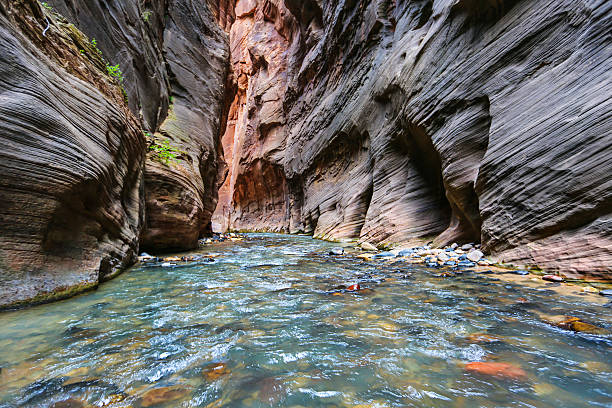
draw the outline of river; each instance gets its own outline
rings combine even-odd
[[[214,262],[195,262],[175,267],[139,265],[91,292],[55,303],[0,314],[0,407],[129,407],[511,407],[612,407],[612,337],[571,332],[547,323],[543,316],[574,315],[608,331],[612,330],[611,308],[574,296],[566,297],[544,287],[528,288],[491,275],[468,271],[451,278],[440,276],[440,271],[398,261],[364,262],[352,256],[332,256],[328,250],[336,245],[307,237],[270,234],[249,234],[244,241],[213,244],[195,253],[214,255]],[[518,375],[488,375],[465,368],[475,362],[501,362],[517,369]],[[340,290],[360,281],[359,293]]]

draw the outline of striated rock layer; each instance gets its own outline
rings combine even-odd
[[[230,83],[233,93],[222,143],[230,172],[212,221],[217,229],[307,232],[328,239],[356,238],[382,245],[414,243],[433,240],[438,245],[454,242],[482,241],[483,249],[504,262],[535,265],[571,275],[612,276],[612,156],[612,102],[611,59],[612,4],[603,0],[586,1],[518,0],[397,1],[238,0],[230,33]]]
[[[74,27],[42,7],[37,0],[0,3],[0,234],[0,308],[61,298],[95,286],[101,281],[115,275],[135,259],[143,215],[142,188],[145,141],[137,121],[126,107],[119,85],[107,76],[105,65],[87,38]]]
[[[217,191],[226,171],[219,142],[219,126],[223,112],[228,54],[228,35],[216,21],[234,18],[221,8],[186,0],[80,2],[52,0],[43,4],[33,0],[27,0],[1,6],[0,79],[0,137],[3,143],[0,152],[0,228],[0,307],[15,306],[65,297],[94,286],[132,264],[139,249],[158,251],[195,248],[199,237],[211,231],[210,219],[216,205]],[[169,161],[149,149],[168,143],[174,157]],[[106,70],[119,64],[124,80],[113,79]]]
[[[211,231],[210,220],[216,206],[218,186],[223,180],[225,169],[218,137],[224,98],[228,55],[227,34],[220,26],[225,21],[231,21],[232,15],[227,13],[228,8],[233,10],[233,5],[215,2],[178,0],[155,0],[143,2],[138,0],[116,0],[101,2],[76,2],[68,0],[50,0],[49,4],[56,8],[89,36],[96,39],[102,51],[109,56],[112,65],[119,64],[124,74],[130,109],[140,117],[144,128],[149,134],[149,146],[167,141],[174,150],[176,158],[166,163],[149,151],[145,172],[146,218],[141,238],[141,249],[148,251],[183,250],[195,248],[201,235]]]

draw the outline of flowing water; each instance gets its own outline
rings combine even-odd
[[[439,271],[397,261],[368,263],[349,256],[329,256],[331,244],[302,237],[255,233],[242,242],[223,242],[198,252],[217,254],[216,260],[177,267],[139,266],[89,293],[61,302],[0,314],[0,407],[77,407],[81,406],[136,407],[275,407],[612,407],[612,338],[575,333],[544,323],[541,316],[570,314],[608,330],[612,329],[611,309],[576,297],[563,297],[548,289],[521,287],[488,275],[469,271],[452,278],[439,277]],[[478,361],[508,362],[525,371],[519,378],[492,377],[466,370],[466,363]],[[358,293],[333,292],[334,287],[360,282],[365,289]]]

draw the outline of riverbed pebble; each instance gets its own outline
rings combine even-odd
[[[367,242],[364,242],[360,245],[363,250],[370,251],[376,251],[377,249],[375,246],[370,243],[366,241]]]
[[[445,262],[449,260],[450,258],[450,256],[443,252],[443,253],[438,254],[437,257],[438,261]]]
[[[382,252],[375,255],[374,254],[374,258],[390,258],[395,257],[395,254],[393,252],[387,251],[386,252]]]
[[[513,364],[502,362],[470,362],[464,367],[467,371],[484,375],[492,376],[505,379],[522,380],[526,379],[527,375],[523,369]]]
[[[482,258],[484,254],[481,251],[477,250],[473,250],[468,253],[467,256],[468,259],[473,262],[477,262]]]
[[[332,248],[329,252],[329,255],[336,255],[336,256],[344,254],[344,249],[341,247],[334,247],[336,248]]]

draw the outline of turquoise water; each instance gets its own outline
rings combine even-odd
[[[334,245],[304,237],[254,233],[243,242],[226,242],[210,246],[198,252],[217,255],[214,263],[197,263],[177,268],[137,267],[91,292],[66,301],[0,314],[0,407],[74,407],[78,406],[139,407],[499,407],[612,407],[612,337],[573,333],[545,323],[543,316],[570,315],[611,331],[610,308],[576,297],[565,297],[545,288],[524,288],[484,274],[467,272],[452,278],[438,277],[439,271],[399,262],[367,263],[350,256],[329,256],[328,251]],[[467,371],[464,364],[477,361],[507,362],[523,369],[525,375],[517,379],[498,378]],[[361,281],[361,293],[333,292],[333,288]]]

